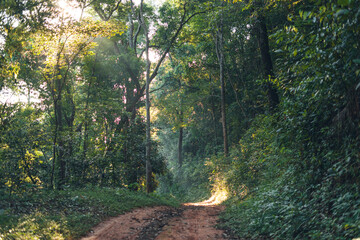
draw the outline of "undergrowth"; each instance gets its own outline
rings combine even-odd
[[[148,195],[142,192],[135,192],[124,189],[98,188],[86,188],[88,189],[77,190],[47,191],[45,190],[13,196],[10,199],[8,195],[0,195],[0,239],[68,239],[77,239],[87,233],[93,226],[109,217],[118,215],[134,208],[148,206],[163,205],[178,206],[177,201],[171,198],[167,198],[156,195]]]
[[[295,135],[289,134],[290,125],[285,122],[279,122],[277,116],[260,116],[237,145],[233,148],[229,157],[215,156],[211,160],[209,166],[213,168],[213,173],[224,176],[232,197],[225,203],[228,207],[221,217],[222,221],[221,227],[228,229],[241,238],[254,239],[351,239],[360,237],[360,203],[358,139],[334,139],[331,132],[326,134],[320,129],[318,135],[314,129],[310,129],[315,137],[311,140],[305,132]],[[287,134],[282,133],[286,127]]]

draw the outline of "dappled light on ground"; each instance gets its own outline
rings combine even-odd
[[[209,198],[210,199],[201,202],[193,203],[189,203],[183,204],[186,206],[213,206],[218,205],[225,201],[226,200],[228,196],[228,192],[225,190],[221,190],[216,192]]]
[[[224,188],[217,188],[214,194],[207,200],[201,202],[193,203],[188,203],[184,204],[184,210],[181,216],[171,219],[167,225],[163,228],[161,232],[155,240],[176,239],[225,239],[226,235],[223,230],[218,229],[214,228],[217,223],[218,219],[218,215],[223,211],[225,207],[220,204],[227,199],[228,193]]]

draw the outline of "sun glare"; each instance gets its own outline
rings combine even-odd
[[[58,17],[70,17],[76,20],[80,20],[80,19],[82,15],[82,10],[75,1],[67,0],[58,0],[57,3],[58,6],[61,12],[61,15],[63,15]]]
[[[144,2],[151,4],[155,6],[159,6],[166,1],[164,0],[144,0]],[[140,5],[141,0],[133,0],[133,3],[138,6],[139,5]]]

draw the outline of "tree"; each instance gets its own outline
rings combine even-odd
[[[220,10],[220,18],[217,29],[216,34],[216,52],[219,63],[219,76],[221,88],[221,114],[222,128],[223,136],[224,152],[225,156],[227,156],[229,152],[228,141],[227,126],[226,121],[226,115],[225,94],[225,89],[224,68],[224,63],[223,42],[223,30],[224,32],[223,23],[223,10]],[[224,5],[222,2],[222,7],[223,9]]]
[[[276,89],[274,86],[273,82],[275,78],[272,61],[270,53],[269,40],[265,17],[262,9],[259,9],[257,18],[258,40],[260,51],[262,63],[264,75],[264,79],[266,79],[266,84],[268,100],[270,109],[274,109],[279,103],[279,97]]]
[[[53,154],[53,162],[51,184],[56,187],[60,188],[66,183],[66,168],[67,162],[72,156],[72,138],[76,109],[73,93],[73,81],[71,81],[72,70],[78,60],[94,47],[93,40],[97,37],[103,35],[109,35],[113,34],[113,26],[109,23],[96,23],[90,20],[84,20],[81,24],[63,21],[52,29],[52,32],[41,32],[33,36],[33,40],[30,46],[35,55],[39,55],[46,56],[42,67],[38,68],[46,87],[45,96],[48,97],[48,104],[53,106],[54,121]],[[57,164],[59,168],[56,185],[55,182],[55,173]],[[119,33],[116,29],[116,33]]]

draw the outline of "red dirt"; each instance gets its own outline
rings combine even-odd
[[[223,237],[224,231],[215,228],[219,213],[224,209],[219,206],[201,206],[187,205],[182,215],[182,216],[173,218],[163,229],[163,230],[156,238],[156,240],[183,239],[191,240],[208,239],[224,239]]]
[[[222,206],[216,205],[211,200],[200,203],[186,204],[181,208],[177,209],[163,206],[148,208],[141,208],[108,220],[100,224],[86,237],[81,240],[111,240],[126,239],[130,240],[141,239],[139,240],[148,239],[164,240],[177,239],[197,240],[208,239],[225,239],[224,231],[215,228],[218,218],[219,213],[223,210]]]
[[[125,214],[110,219],[100,224],[94,228],[88,236],[81,240],[121,240],[119,239],[133,240],[137,239],[139,234],[144,227],[149,224],[152,220],[156,218],[159,212],[166,211],[170,207],[159,206],[161,207],[155,207],[141,208],[137,209]]]

